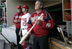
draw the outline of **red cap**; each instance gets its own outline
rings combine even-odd
[[[21,9],[21,6],[19,5],[18,4],[17,9]]]
[[[24,4],[23,8],[28,9],[29,9],[29,7],[25,5]]]

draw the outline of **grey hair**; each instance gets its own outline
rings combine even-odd
[[[44,7],[44,3],[43,0],[36,0],[39,1],[42,6]]]

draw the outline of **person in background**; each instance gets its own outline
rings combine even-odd
[[[21,18],[23,15],[22,9],[20,5],[18,5],[17,8],[17,12],[13,18],[13,23],[14,23],[16,27],[16,31],[17,41],[18,49],[21,49],[21,45],[19,43],[20,39],[19,32],[21,25],[20,27],[21,22]]]
[[[35,3],[35,11],[31,16],[28,22],[28,30],[30,30],[30,29],[34,24],[36,22],[37,20],[37,22],[34,28],[33,29],[33,33],[31,34],[34,34],[33,47],[33,49],[49,49],[48,36],[50,29],[48,29],[52,27],[50,26],[55,24],[54,23],[54,21],[50,21],[53,22],[53,24],[49,23],[48,23],[51,19],[51,17],[49,13],[44,9],[43,8],[44,6],[43,1],[39,0],[37,0]],[[42,13],[43,14],[43,18],[42,16],[38,21],[37,18],[41,16]],[[32,31],[31,30],[31,32],[32,32]]]
[[[6,28],[7,26],[7,20],[6,16],[4,16],[0,19],[2,23],[2,28]]]
[[[28,13],[29,7],[26,5],[24,5],[23,8],[23,12],[24,14],[21,18],[21,28],[19,33],[20,37],[22,32],[22,36],[25,36],[25,33],[27,33],[27,26],[28,28],[27,24],[29,20],[29,18],[31,15],[32,14]],[[28,43],[29,40],[27,40],[23,42],[22,45],[24,49],[28,48],[29,44]]]
[[[6,8],[3,8],[2,11],[2,18],[1,16],[0,20],[2,24],[2,28],[6,28],[7,26],[7,17],[6,13]],[[5,12],[5,15],[4,13]],[[5,10],[5,11],[4,11],[4,10]]]

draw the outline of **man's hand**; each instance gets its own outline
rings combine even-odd
[[[37,22],[37,24],[41,25],[43,24],[39,21],[44,21],[43,18],[43,16],[41,17],[36,20]]]
[[[39,21],[41,20],[37,20],[37,24],[40,26],[43,24]]]
[[[18,35],[21,36],[21,30]]]
[[[14,20],[15,23],[19,23],[21,21],[19,20]]]
[[[44,21],[43,16],[41,17],[40,17],[36,20],[39,20]]]
[[[47,23],[46,26],[46,27],[50,28],[51,27],[51,23]]]

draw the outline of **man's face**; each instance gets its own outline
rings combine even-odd
[[[24,8],[21,10],[24,12],[26,12],[26,9]]]
[[[35,6],[35,10],[40,10],[41,8],[40,2],[38,1],[36,1]]]
[[[21,11],[21,9],[17,9],[17,12],[20,13]]]
[[[27,9],[25,8],[22,9],[23,12],[27,12]]]

